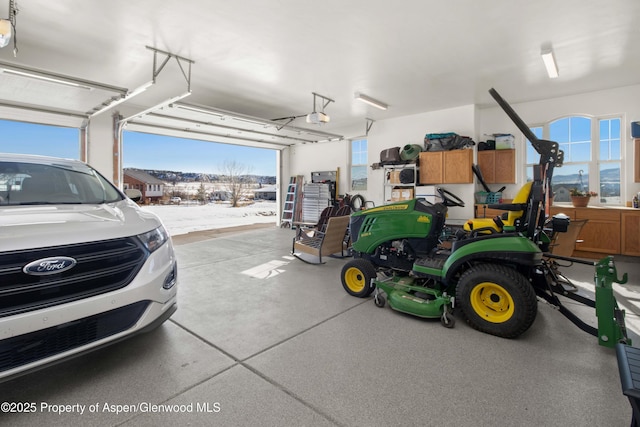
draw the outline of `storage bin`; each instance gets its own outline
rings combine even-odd
[[[484,191],[480,191],[475,193],[475,200],[477,204],[482,204],[486,203],[487,196],[489,193]]]
[[[502,192],[489,192],[487,195],[486,199],[486,203],[489,204],[496,204],[501,203],[502,196]]]
[[[497,204],[501,202],[502,196],[502,192],[491,192],[481,191],[475,193],[476,204]]]
[[[515,138],[513,135],[509,134],[508,135],[504,135],[496,136],[495,139],[495,147],[497,150],[506,149],[514,149],[515,145]]]

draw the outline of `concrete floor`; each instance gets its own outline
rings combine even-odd
[[[0,385],[0,401],[37,403],[38,412],[27,414],[0,414],[1,425],[22,426],[48,425],[135,426],[179,425],[258,426],[629,426],[632,410],[621,389],[614,350],[598,346],[596,338],[580,330],[546,303],[540,302],[537,319],[529,332],[512,341],[474,331],[459,317],[454,329],[443,328],[438,320],[423,320],[373,305],[372,300],[350,297],[340,285],[340,270],[345,260],[328,258],[325,265],[308,265],[289,256],[293,230],[271,227],[232,233],[215,233],[204,239],[175,239],[179,262],[179,309],[169,321],[153,332]],[[618,301],[627,308],[627,322],[636,337],[640,270],[634,258],[617,264],[619,273],[629,272],[629,284],[616,286],[623,292]],[[565,272],[587,286],[591,286],[594,268],[576,264]],[[86,405],[84,414],[46,412],[44,405]],[[569,302],[578,314],[595,324],[595,311]],[[152,405],[170,405],[180,412],[168,413]]]

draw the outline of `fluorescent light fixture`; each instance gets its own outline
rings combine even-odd
[[[11,69],[4,68],[0,68],[0,72],[33,79],[58,84],[74,87],[87,90],[93,90],[90,86],[85,85],[71,81],[63,80],[42,75],[25,72]]]
[[[388,105],[382,102],[363,94],[355,92],[355,99],[359,100],[370,105],[383,110],[387,110],[388,106]]]
[[[185,110],[190,111],[211,115],[218,117],[222,119],[224,116],[224,114],[202,108],[200,108],[188,105],[182,104],[177,104],[170,106],[177,108]]]
[[[557,78],[559,75],[558,68],[553,51],[550,47],[542,49],[541,55],[547,71],[549,78]]]
[[[8,45],[11,39],[12,35],[12,25],[10,21],[6,19],[0,19],[0,49]]]

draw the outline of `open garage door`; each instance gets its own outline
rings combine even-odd
[[[0,118],[28,122],[80,128],[93,113],[114,100],[123,97],[129,91],[125,88],[118,87],[9,63],[0,62]]]
[[[288,125],[281,122],[253,117],[210,107],[181,103],[174,103],[130,120],[126,126],[127,130],[156,133],[184,138],[191,138],[215,142],[236,144],[262,148],[281,149],[296,144],[315,143],[342,139],[343,136],[320,131]]]

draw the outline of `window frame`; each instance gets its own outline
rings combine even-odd
[[[586,184],[589,190],[595,191],[600,195],[594,198],[589,204],[595,206],[625,206],[626,185],[624,155],[624,146],[623,141],[625,140],[624,127],[625,120],[623,114],[610,114],[594,115],[577,113],[556,117],[545,122],[541,123],[534,123],[528,126],[532,131],[536,128],[542,128],[542,139],[551,140],[550,133],[551,124],[564,119],[578,118],[576,117],[591,119],[590,130],[590,160],[586,161],[582,161],[568,162],[565,158],[564,165],[570,165],[587,164],[588,181]],[[614,120],[617,119],[620,123],[620,159],[608,159],[604,160],[600,158],[600,123],[605,120]],[[601,202],[600,196],[601,190],[600,173],[602,164],[618,164],[620,168],[620,202],[612,203]],[[524,137],[526,150],[525,152],[524,183],[530,179],[528,172],[534,165],[538,164],[539,158],[536,156],[535,163],[529,163],[527,157],[527,152],[532,148],[530,143],[526,137]],[[554,178],[557,174],[557,171],[561,171],[563,167],[554,169]],[[563,204],[570,202],[559,202]]]
[[[368,141],[368,137],[363,137],[355,138],[350,140],[349,149],[349,168],[350,172],[349,187],[351,192],[368,191],[368,156],[369,152]],[[354,168],[364,169],[364,178],[362,178],[363,186],[354,186],[354,175],[358,175],[354,172]],[[354,156],[357,152],[361,158],[364,154],[364,163],[354,163]],[[365,150],[360,149],[355,151],[354,143],[362,143],[364,140]]]

